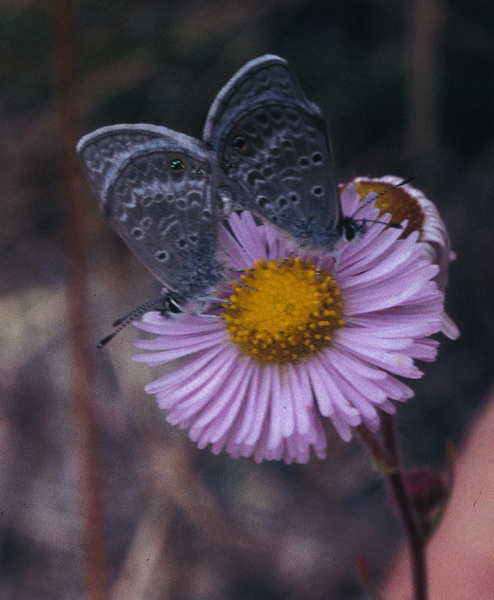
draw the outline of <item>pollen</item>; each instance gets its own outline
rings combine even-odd
[[[233,293],[225,304],[222,316],[226,323],[230,340],[246,355],[262,364],[272,363],[284,364],[308,358],[330,344],[336,331],[344,325],[342,296],[330,272],[325,270],[318,270],[310,261],[292,257],[286,260],[255,261],[253,268],[241,276],[241,283],[233,282]]]
[[[376,208],[380,209],[380,216],[387,213],[392,214],[391,223],[400,224],[404,219],[408,219],[408,224],[401,236],[406,237],[413,231],[417,231],[422,232],[425,216],[423,211],[418,201],[409,193],[405,187],[399,187],[389,191],[376,200],[375,204]],[[361,180],[355,182],[356,188],[362,199],[370,192],[375,192],[379,194],[388,191],[392,184],[381,181]]]

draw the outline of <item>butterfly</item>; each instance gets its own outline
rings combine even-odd
[[[202,141],[160,126],[140,124],[124,124],[104,127],[82,138],[76,147],[86,175],[108,221],[133,252],[168,290],[164,303],[163,314],[186,312],[200,313],[225,279],[225,269],[218,251],[218,225],[233,209],[247,210],[270,222],[288,234],[299,249],[331,251],[340,239],[352,239],[364,228],[363,222],[343,216],[336,182],[330,137],[320,109],[307,99],[285,60],[273,55],[266,55],[249,62],[241,68],[218,94],[210,109],[204,129]]]
[[[224,278],[224,268],[217,255],[217,224],[225,214],[219,210],[218,191],[221,174],[210,152],[196,139],[163,127],[143,124],[127,124],[104,127],[82,138],[78,143],[77,150],[91,187],[98,199],[107,220],[132,251],[168,290],[164,300],[164,314],[180,313],[186,311],[199,312],[209,296]]]
[[[285,60],[273,55],[266,55],[249,62],[241,68],[218,94],[209,111],[203,134],[203,141],[229,179],[235,183],[233,203],[268,220],[276,226],[290,234],[299,250],[317,250],[330,253],[340,239],[352,240],[365,229],[366,222],[342,215],[329,130],[319,107],[307,99]]]

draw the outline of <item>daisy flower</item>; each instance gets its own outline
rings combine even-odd
[[[413,396],[412,390],[398,378],[419,378],[422,374],[413,360],[433,361],[437,353],[437,342],[428,338],[442,328],[443,293],[435,283],[439,270],[418,242],[419,231],[413,231],[405,238],[400,237],[404,231],[373,223],[359,240],[342,246],[334,256],[327,253],[300,257],[293,253],[282,235],[270,224],[260,224],[247,212],[229,217],[228,228],[221,226],[220,243],[232,272],[232,281],[219,295],[226,300],[209,311],[210,318],[196,315],[170,319],[149,311],[136,326],[158,337],[133,343],[147,352],[133,358],[154,367],[182,359],[179,365],[146,387],[147,392],[155,395],[169,422],[187,429],[190,437],[201,449],[209,445],[215,454],[224,450],[234,457],[252,457],[254,461],[271,460],[306,463],[312,453],[323,459],[327,444],[322,421],[328,417],[342,438],[350,441],[353,427],[362,425],[376,432],[380,422],[378,411],[395,412],[393,401],[405,401]],[[361,198],[352,184],[342,192],[343,213],[352,215]],[[376,219],[379,211],[369,205],[360,212],[364,218]]]
[[[386,193],[376,200],[375,206],[379,208],[381,215],[388,213],[392,215],[391,223],[401,223],[405,218],[409,222],[404,232],[405,236],[414,231],[419,231],[419,241],[424,242],[422,248],[425,256],[429,257],[431,261],[439,266],[439,270],[435,280],[440,290],[444,292],[447,286],[448,278],[448,270],[450,262],[456,259],[456,254],[452,251],[446,227],[434,203],[427,199],[421,191],[406,184]],[[375,179],[361,177],[355,178],[352,182],[355,186],[362,199],[371,191],[380,194],[401,183],[402,179],[390,175]],[[451,339],[456,339],[460,336],[458,328],[449,316],[443,311],[441,332]]]

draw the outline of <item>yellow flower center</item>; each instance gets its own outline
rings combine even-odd
[[[309,357],[330,343],[335,331],[344,325],[342,296],[330,272],[322,269],[318,276],[316,267],[310,261],[292,257],[284,261],[256,261],[253,268],[241,276],[242,284],[236,282],[232,284],[234,292],[225,304],[222,316],[226,323],[230,340],[245,354],[262,364],[270,363],[285,364]]]
[[[380,209],[380,216],[387,213],[392,215],[391,223],[399,224],[406,218],[409,222],[402,235],[406,237],[413,231],[418,231],[422,234],[422,229],[425,217],[419,202],[410,194],[404,188],[400,187],[391,190],[376,200],[375,206]],[[378,182],[369,180],[355,182],[356,188],[362,199],[370,192],[374,192],[380,194],[392,187],[392,184],[384,182]]]

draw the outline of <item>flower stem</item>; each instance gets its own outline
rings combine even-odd
[[[395,420],[393,415],[382,413],[381,417],[384,451],[393,461],[395,468],[384,474],[390,487],[390,488],[409,543],[414,587],[414,600],[427,600],[427,590],[425,556],[425,538],[404,484],[403,474],[400,468],[400,459],[396,437]]]

